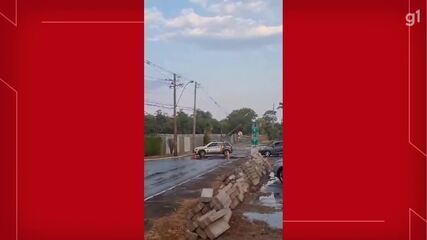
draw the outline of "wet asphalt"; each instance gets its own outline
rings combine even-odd
[[[173,159],[156,160],[144,161],[144,198],[147,200],[155,196],[198,177],[214,170],[220,167],[230,163],[230,160],[226,160],[223,155],[213,155],[203,159],[194,159],[190,156]],[[246,147],[235,147],[234,151],[231,156],[231,160],[247,157],[250,153],[250,148]]]
[[[173,160],[154,160],[145,162],[145,197],[154,196],[144,201],[144,227],[148,230],[150,229],[154,220],[161,217],[170,215],[175,212],[183,199],[197,198],[200,194],[200,189],[204,187],[210,186],[212,180],[222,174],[234,172],[235,167],[240,166],[247,160],[250,152],[250,148],[244,147],[234,151],[231,160],[226,160],[221,156],[213,156],[200,160],[193,160],[189,157]],[[250,221],[262,221],[269,225],[271,228],[281,230],[282,222],[282,183],[270,173],[270,180],[261,187],[259,197],[249,203],[250,205],[271,207],[275,210],[267,213],[255,211],[245,211],[242,216]],[[281,160],[281,157],[270,157],[274,161]],[[188,170],[195,171],[188,174]]]
[[[260,192],[263,194],[255,200],[248,204],[269,207],[273,209],[273,211],[267,213],[253,212],[246,212],[243,214],[248,220],[253,221],[262,221],[268,224],[270,228],[277,229],[283,229],[283,189],[282,184],[279,179],[275,177],[274,173],[270,173],[270,178],[268,182],[261,187]],[[282,158],[273,158],[276,161]]]

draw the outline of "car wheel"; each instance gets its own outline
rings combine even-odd
[[[264,154],[264,156],[268,157],[271,156],[271,152],[269,151],[265,151]]]
[[[283,168],[281,167],[280,167],[277,172],[277,176],[282,183],[283,181],[283,170],[282,172]]]
[[[200,158],[204,158],[206,156],[206,152],[204,151],[200,151],[199,154]]]

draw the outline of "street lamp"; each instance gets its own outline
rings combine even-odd
[[[194,81],[190,80],[192,81],[187,82],[184,87],[178,99],[177,104],[177,106],[182,96],[185,89],[189,84],[194,83]]]

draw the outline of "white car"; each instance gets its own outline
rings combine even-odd
[[[231,144],[227,142],[211,142],[204,146],[201,146],[197,147],[194,149],[194,153],[200,156],[200,158],[204,158],[207,155],[218,154],[222,154],[226,157],[230,154],[231,154],[233,150]]]

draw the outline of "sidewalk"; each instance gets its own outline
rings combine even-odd
[[[187,152],[177,156],[168,155],[156,156],[144,156],[144,161],[162,160],[173,159],[177,159],[191,156],[194,155],[190,152]]]

